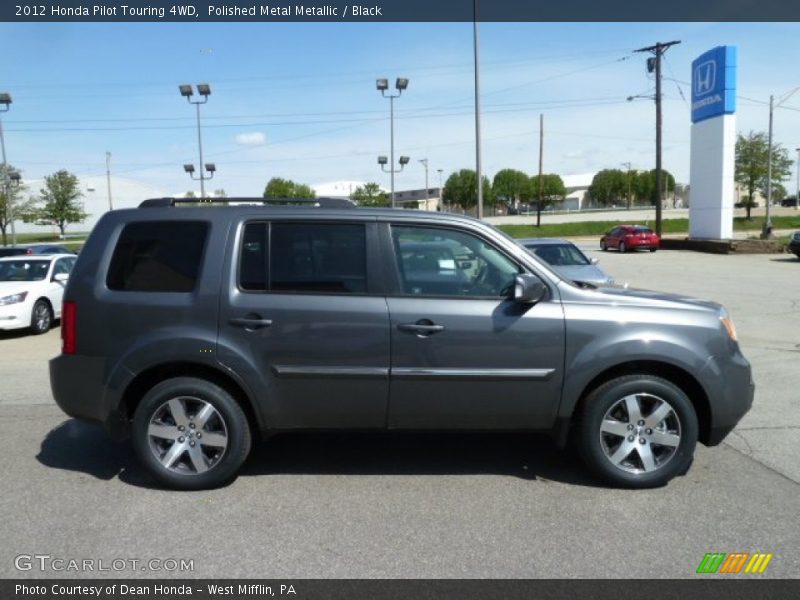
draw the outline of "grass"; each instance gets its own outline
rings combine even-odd
[[[631,223],[630,220],[616,220],[614,221],[591,221],[567,223],[545,224],[538,228],[534,225],[499,225],[498,228],[514,238],[539,237],[569,237],[600,236],[617,225]],[[688,234],[689,228],[689,219],[664,219],[662,223],[662,231],[666,234]],[[764,222],[764,218],[754,218],[748,221],[745,217],[735,217],[734,222],[734,230],[760,232]],[[776,216],[771,218],[774,229],[800,229],[800,215],[796,216]],[[654,221],[648,220],[644,224],[654,228]]]

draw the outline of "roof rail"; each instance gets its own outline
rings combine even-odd
[[[234,203],[276,205],[303,205],[321,208],[356,208],[356,204],[350,200],[342,198],[270,198],[258,197],[210,198],[206,199],[192,198],[179,198],[166,197],[145,200],[139,204],[139,208],[151,208],[175,206],[181,204],[194,204],[198,205],[209,204],[227,204]]]

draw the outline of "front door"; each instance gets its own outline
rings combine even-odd
[[[515,277],[523,268],[491,244],[471,233],[453,229],[397,225],[390,229],[399,292],[388,297],[392,345],[389,426],[394,428],[519,429],[550,428],[557,412],[562,381],[565,337],[563,312],[559,301],[551,295],[535,305],[523,305],[510,299]]]

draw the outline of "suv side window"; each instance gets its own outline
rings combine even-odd
[[[242,289],[253,291],[330,293],[367,293],[366,229],[364,224],[341,223],[290,223],[274,222],[270,224],[262,223],[250,223],[245,226],[241,251],[239,274],[239,284]]]
[[[507,297],[513,289],[516,275],[522,272],[521,267],[495,248],[478,237],[461,231],[415,226],[392,226],[392,235],[398,271],[400,276],[403,293],[409,295],[432,296],[487,297]]]
[[[179,292],[191,292],[195,289],[209,227],[208,223],[200,221],[150,221],[128,223],[121,233],[113,254],[106,281],[109,289],[119,291]]]

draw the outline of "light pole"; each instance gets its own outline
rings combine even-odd
[[[211,175],[205,176],[202,171],[202,164],[199,175],[195,178],[195,168],[193,164],[184,164],[183,167],[184,171],[190,175],[191,180],[199,180],[201,183],[201,189],[204,189],[204,181],[212,179],[216,170],[215,163],[205,163],[205,170]],[[204,201],[204,197],[201,197],[201,202]]]
[[[474,68],[475,123],[476,151],[477,207],[477,218],[482,219],[483,215],[482,163],[481,148],[481,130],[480,107],[480,76],[479,53],[479,31],[478,27],[479,13],[479,4],[478,0],[474,0],[473,8],[474,14],[473,24]]]
[[[387,94],[388,86],[388,79],[384,78],[376,79],[376,89],[381,92],[382,96],[390,100],[390,163],[394,166],[394,111],[393,107],[394,99],[400,97],[403,91],[407,89],[409,81],[407,78],[397,78],[395,84],[397,94]],[[391,174],[391,207],[395,208],[395,190],[394,175],[396,171],[393,168],[389,171]],[[403,165],[401,157],[401,171]],[[379,163],[383,165],[386,163]]]
[[[419,162],[424,165],[425,171],[425,211],[429,210],[429,186],[428,171],[429,167],[427,158],[423,159],[420,159]]]
[[[632,162],[622,162],[621,165],[626,167],[626,177],[628,186],[627,195],[627,210],[631,210],[631,172]]]
[[[797,180],[795,202],[795,208],[796,210],[800,209],[800,148],[796,148],[798,155],[796,173]]]
[[[443,192],[442,179],[443,169],[437,169],[437,171],[439,178],[439,210],[441,210],[444,202],[443,199]]]
[[[401,156],[399,159],[399,169],[395,169],[393,163],[387,170],[387,165],[390,164],[386,156],[383,155],[378,157],[377,161],[383,172],[391,174],[392,187],[391,198],[391,207],[395,209],[394,186],[394,175],[403,171],[404,167],[410,162],[410,158],[407,156]]]
[[[15,217],[13,204],[10,198],[10,185],[9,181],[13,178],[8,172],[8,168],[6,156],[4,137],[2,124],[2,120],[0,117],[0,149],[2,153],[3,182],[3,192],[6,198],[6,206],[5,210],[7,215],[10,220],[12,239],[12,245],[16,245],[16,238],[14,221]],[[8,112],[12,103],[12,99],[9,93],[3,92],[0,95],[0,113]],[[17,173],[15,181],[19,182],[19,177]]]
[[[762,230],[761,239],[770,239],[772,236],[771,207],[772,197],[772,164],[773,146],[772,142],[773,136],[773,118],[774,108],[780,107],[785,102],[800,89],[800,86],[786,93],[783,97],[778,100],[777,105],[774,101],[774,96],[770,95],[769,112],[768,149],[768,162],[767,191],[765,221]]]
[[[208,101],[208,97],[211,93],[209,84],[199,84],[196,86],[198,94],[202,97],[202,100],[192,100],[193,93],[193,89],[192,85],[186,84],[180,84],[179,89],[181,96],[185,97],[190,104],[194,104],[196,108],[197,131],[199,154],[199,163],[202,169],[203,161],[203,157],[200,118],[200,105],[204,104]],[[205,192],[204,181],[211,178],[204,178],[201,171],[199,179],[201,186],[201,199],[205,199]]]

